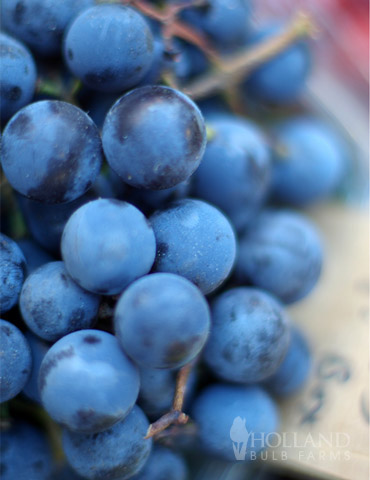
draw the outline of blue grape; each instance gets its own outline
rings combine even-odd
[[[215,299],[212,305],[212,327],[210,337],[204,352],[204,358],[206,363],[212,370],[214,374],[227,381],[246,383],[253,383],[258,382],[272,375],[283,360],[288,348],[290,336],[289,323],[281,306],[273,297],[262,291],[246,287],[241,287],[228,290]]]
[[[149,69],[144,76],[136,86],[152,85],[157,83],[160,79],[162,73],[165,69],[166,65],[165,54],[165,46],[162,37],[159,35],[153,37],[153,52],[152,61]]]
[[[3,27],[12,34],[26,43],[37,53],[44,56],[57,55],[60,51],[63,33],[67,25],[78,12],[94,4],[94,0],[20,0],[16,1],[12,0],[2,0],[1,5],[1,12]]]
[[[5,122],[16,112],[21,108],[30,102],[34,94],[37,74],[34,59],[26,47],[16,40],[0,32],[0,58],[2,70],[0,88],[1,121]]]
[[[117,304],[114,317],[115,332],[120,343],[126,352],[138,365],[150,368],[175,368],[191,361],[202,349],[207,339],[210,326],[210,318],[208,305],[202,294],[191,282],[179,276],[171,274],[158,273],[146,276],[133,283],[124,291]]]
[[[119,99],[113,106],[109,112],[104,123],[102,136],[104,151],[108,162],[113,170],[128,184],[138,188],[146,188],[154,190],[170,188],[189,178],[199,165],[204,152],[206,141],[206,132],[203,118],[199,110],[190,98],[178,91],[168,87],[160,86],[144,86],[131,91]]]
[[[26,262],[23,253],[17,244],[11,239],[0,232],[0,308],[1,312],[5,312],[11,309],[17,302],[25,278],[26,270]]]
[[[289,210],[271,211],[262,212],[239,243],[239,254],[236,264],[236,271],[238,278],[242,281],[248,281],[257,287],[269,291],[286,303],[292,303],[305,297],[313,288],[317,282],[321,272],[323,256],[321,242],[315,227],[309,220],[302,215]]]
[[[19,329],[14,325],[4,320],[0,320],[0,363],[1,367],[0,382],[0,403],[5,402],[16,396],[24,387],[30,376],[32,361],[30,348],[26,339]]]
[[[41,203],[24,197],[20,195],[17,196],[18,203],[28,229],[34,240],[46,250],[54,254],[60,254],[60,246],[62,234],[67,221],[70,217],[78,208],[94,198],[89,191],[84,195],[71,202],[59,204],[53,204]]]
[[[115,193],[116,197],[128,202],[140,209],[145,214],[151,214],[156,210],[165,208],[172,202],[187,197],[191,190],[191,176],[190,178],[171,188],[159,190],[139,189],[126,184],[117,176],[111,168],[108,175],[112,189]]]
[[[208,142],[204,156],[201,164],[195,173],[194,178],[195,192],[198,197],[210,202],[222,209],[229,217],[237,230],[243,230],[253,219],[257,210],[261,207],[269,192],[271,173],[270,155],[266,140],[263,134],[256,125],[249,121],[235,116],[223,114],[212,114],[208,124],[214,135]]]
[[[179,454],[174,452],[167,448],[160,446],[154,446],[150,455],[143,469],[131,479],[134,480],[187,480],[187,468],[184,459]]]
[[[346,161],[346,150],[343,141],[335,131],[327,124],[315,118],[302,116],[290,118],[275,125],[272,132],[275,143],[273,170],[273,194],[276,199],[297,206],[305,206],[329,196],[338,185],[343,175]]]
[[[172,402],[174,397],[175,389],[175,381],[174,372],[168,369],[140,368],[140,389],[138,403],[148,417],[157,419],[162,415],[171,409]]]
[[[125,480],[130,478],[143,467],[150,453],[152,446],[152,439],[143,439],[149,426],[149,422],[139,407],[134,406],[130,413],[125,419],[106,430],[96,434],[84,434],[63,430],[63,447],[67,460],[76,472],[85,478],[92,480]]]
[[[265,381],[265,385],[269,390],[272,393],[278,396],[287,396],[293,394],[301,388],[307,379],[311,371],[312,363],[311,353],[306,339],[303,334],[298,328],[294,327],[292,330],[291,341],[287,352],[283,361],[273,375]]]
[[[179,42],[174,45],[175,51],[175,58],[172,62],[168,64],[169,69],[173,71],[177,78],[181,79],[182,81],[189,80],[196,76],[206,72],[210,65],[204,53],[194,45],[182,42]]]
[[[28,423],[17,421],[12,423],[9,429],[1,432],[1,480],[50,480],[50,476],[52,471],[52,456],[49,443],[44,433]]]
[[[47,252],[38,246],[32,239],[28,238],[22,238],[21,240],[17,241],[18,245],[21,249],[25,257],[26,261],[26,267],[27,275],[31,274],[35,270],[46,263],[53,261],[53,257]]]
[[[30,376],[22,391],[22,393],[28,398],[37,403],[41,403],[41,400],[38,388],[38,382],[39,370],[42,362],[46,354],[50,347],[50,344],[42,340],[33,334],[29,331],[25,332],[25,337],[29,345],[31,353],[32,361],[32,367],[31,371]]]
[[[245,38],[245,32],[248,27],[251,14],[251,4],[250,0],[208,0],[206,5],[185,10],[182,15],[186,21],[207,34],[219,46],[226,47],[239,46]]]
[[[64,42],[64,58],[71,71],[87,85],[94,89],[105,92],[120,92],[136,85],[140,82],[149,69],[153,60],[153,39],[151,31],[145,19],[137,12],[131,8],[121,5],[98,5],[81,12],[67,29]]]
[[[136,208],[128,203],[113,199],[100,199],[88,203],[77,210],[69,219],[64,229],[61,246],[62,255],[67,271],[76,282],[84,288],[92,292],[110,295],[121,293],[127,285],[137,278],[149,272],[155,257],[155,238],[152,228],[142,213]]]
[[[9,121],[4,131],[2,141],[2,167],[9,182],[15,190],[27,197],[41,202],[52,203],[61,203],[71,201],[84,194],[91,186],[98,174],[102,163],[101,141],[97,127],[83,111],[71,104],[59,101],[46,100],[33,103],[22,109]]]
[[[121,350],[115,337],[106,332],[95,330],[83,330],[69,334],[58,341],[52,346],[43,359],[39,373],[39,390],[43,405],[46,410],[54,420],[76,432],[93,433],[107,429],[127,416],[136,401],[139,390],[139,374],[136,368]]]
[[[27,278],[22,289],[19,302],[21,312],[23,319],[30,330],[44,340],[53,342],[74,331],[92,327],[97,317],[100,301],[100,297],[84,290],[74,282],[67,272],[62,261],[48,263],[40,267]]]
[[[171,409],[172,402],[174,398],[176,382],[177,370],[145,368],[140,368],[140,389],[138,403],[149,418],[153,418],[154,421]],[[192,369],[186,383],[184,395],[184,409],[186,410],[194,395],[198,377],[196,369]]]
[[[234,264],[236,252],[236,241],[233,229],[226,217],[216,208],[200,200],[186,199],[175,202],[165,210],[157,212],[150,218],[157,241],[157,255],[155,265],[155,271],[174,273],[183,276],[197,285],[203,293],[207,294],[216,289],[228,276]]]
[[[274,57],[255,69],[248,77],[244,84],[244,89],[250,97],[258,100],[283,104],[293,101],[301,93],[311,69],[311,57],[307,42],[300,40],[290,46]],[[274,24],[265,26],[249,38],[249,45],[255,45],[269,38],[282,32],[284,28],[283,26]]]
[[[204,450],[213,455],[229,461],[235,461],[236,457],[234,453],[234,441],[238,447],[243,447],[244,441],[246,446],[245,460],[251,459],[263,449],[262,435],[266,436],[270,433],[275,432],[278,426],[278,413],[276,405],[266,392],[258,386],[235,386],[223,384],[216,384],[208,387],[202,391],[195,401],[192,412],[192,418],[197,422],[199,439]],[[252,435],[247,437],[248,433]],[[253,443],[253,435],[255,439]]]

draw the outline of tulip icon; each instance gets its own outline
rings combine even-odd
[[[236,460],[245,460],[247,444],[249,436],[250,435],[247,430],[245,425],[246,419],[237,416],[234,420],[230,430],[230,437],[233,443],[233,448]]]

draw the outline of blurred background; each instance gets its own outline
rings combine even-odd
[[[326,270],[319,286],[311,297],[290,310],[290,314],[306,333],[313,349],[315,364],[311,380],[303,392],[280,404],[283,414],[282,431],[295,431],[300,435],[312,431],[323,435],[336,431],[343,431],[355,439],[348,462],[343,462],[339,455],[329,448],[322,462],[315,453],[297,457],[290,451],[288,461],[282,460],[279,451],[268,460],[253,465],[229,464],[199,459],[194,480],[275,480],[350,479],[357,480],[369,478],[369,364],[369,255],[368,197],[369,193],[369,2],[364,0],[260,0],[254,3],[253,20],[256,26],[273,21],[290,19],[296,10],[309,11],[320,30],[312,43],[315,59],[313,71],[308,80],[306,90],[300,99],[298,108],[308,109],[330,121],[341,130],[351,149],[352,167],[339,198],[329,205],[322,205],[306,212],[315,220],[324,235],[327,258]],[[346,369],[354,373],[350,382],[322,382],[319,377],[320,366],[328,357],[333,351],[338,362],[333,371],[338,375]],[[306,407],[315,413],[315,425],[302,425],[299,416]]]

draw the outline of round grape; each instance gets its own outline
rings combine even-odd
[[[206,132],[203,118],[199,110],[190,98],[178,91],[168,87],[160,86],[144,86],[128,93],[119,99],[110,110],[104,123],[102,137],[104,151],[108,162],[114,171],[127,183],[138,188],[145,188],[154,190],[170,188],[189,178],[199,165],[204,152],[206,141]]]
[[[2,141],[2,167],[9,182],[15,190],[25,196],[41,202],[52,203],[61,203],[71,201],[84,194],[91,186],[98,174],[102,163],[101,141],[97,127],[83,111],[71,104],[59,101],[46,100],[33,103],[20,110],[8,123],[4,131]]]
[[[88,203],[80,208],[71,216],[66,225],[63,233],[61,247],[62,255],[67,271],[80,286],[92,292],[108,295],[121,293],[127,285],[137,278],[149,272],[152,266],[155,256],[155,238],[152,228],[142,213],[136,208],[130,204],[113,199],[99,199]]]
[[[117,304],[114,318],[115,330],[118,340],[126,352],[137,364],[149,368],[173,368],[178,367],[192,360],[202,349],[207,339],[210,326],[210,321],[208,304],[202,294],[191,282],[177,275],[160,273],[146,276],[131,284],[123,293]]]
[[[115,337],[108,333],[96,330],[82,330],[70,334],[62,338],[52,346],[43,359],[39,373],[39,390],[43,405],[46,410],[54,420],[76,432],[94,433],[107,429],[127,416],[136,401],[139,390],[139,375],[136,368],[121,350]]]

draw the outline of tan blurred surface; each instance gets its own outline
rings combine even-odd
[[[275,459],[270,462],[281,467],[324,478],[367,480],[369,476],[369,224],[367,211],[333,204],[326,206],[321,206],[308,212],[321,230],[325,246],[325,266],[319,285],[307,299],[289,308],[292,319],[305,331],[310,342],[314,358],[314,366],[310,380],[302,392],[282,402],[282,432],[287,432],[288,441],[295,443],[295,447],[280,447],[273,451]],[[298,437],[293,440],[294,431]]]

